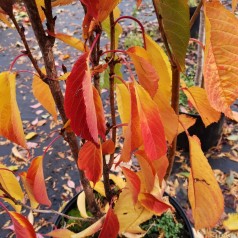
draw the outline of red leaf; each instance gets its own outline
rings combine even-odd
[[[12,211],[8,211],[8,213],[10,216],[14,226],[15,232],[17,238],[36,238],[36,234],[31,223],[23,216],[22,215]]]
[[[107,154],[113,154],[115,150],[115,145],[113,141],[112,140],[109,140],[105,141],[102,145],[102,152],[104,155]]]
[[[130,190],[132,194],[133,203],[136,204],[138,200],[138,196],[140,191],[140,180],[137,174],[129,169],[128,169],[124,167],[122,167],[123,174],[125,175],[127,183],[127,185]]]
[[[139,200],[144,207],[151,211],[155,214],[160,216],[162,214],[167,211],[167,210],[172,208],[172,206],[164,201],[159,200],[152,195],[148,193],[141,193],[139,196]]]
[[[97,122],[98,132],[102,139],[105,140],[106,126],[104,114],[103,106],[101,98],[96,88],[93,85],[93,95],[95,107],[97,119]]]
[[[139,115],[140,115],[141,131],[144,144],[144,149],[149,159],[152,160],[158,159],[166,154],[167,148],[164,130],[160,117],[160,114],[158,108],[156,104],[151,98],[150,96],[143,87],[136,83],[135,84],[137,100]]]
[[[133,83],[130,83],[129,86],[130,95],[131,99],[130,98],[131,106],[131,115],[129,124],[125,134],[125,139],[123,147],[121,154],[120,161],[127,162],[129,161],[131,157],[131,153],[136,149],[140,147],[142,143],[141,131],[140,126],[140,120],[139,116],[135,90],[134,85]]]
[[[28,170],[26,177],[26,181],[25,185],[28,186],[29,191],[33,191],[33,194],[37,202],[44,205],[51,206],[51,202],[48,197],[45,184],[43,170],[43,163],[42,165],[43,160],[43,156],[37,156],[31,163],[31,165],[29,169]]]
[[[94,103],[93,94],[93,90],[91,84],[91,76],[89,66],[89,53],[87,52],[80,56],[75,64],[67,80],[67,83],[65,97],[65,109],[67,117],[71,120],[71,127],[74,132],[78,135],[85,139],[93,142],[98,145],[98,133],[96,112]]]
[[[100,233],[99,238],[109,238],[107,237],[113,238],[117,238],[118,236],[119,228],[119,224],[117,216],[114,213],[112,208],[110,207],[107,213],[102,229]]]
[[[95,184],[98,182],[102,175],[102,151],[100,146],[99,149],[96,145],[89,141],[82,146],[82,147],[79,153],[78,158],[78,165],[80,169],[85,171],[85,174],[87,178]]]

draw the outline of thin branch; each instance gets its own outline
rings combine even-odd
[[[115,27],[114,16],[113,12],[111,12],[109,17],[110,21],[110,41],[111,59],[109,65],[110,72],[109,73],[110,79],[109,77],[110,87],[110,96],[109,94],[110,100],[110,108],[111,114],[112,132],[112,136],[111,138],[115,145],[116,141],[116,128],[114,127],[116,124],[116,118],[115,105],[114,90],[115,84],[114,80],[115,70],[115,46]],[[108,165],[108,169],[110,170],[113,164],[114,160],[114,153],[110,155],[110,159]]]
[[[103,181],[106,197],[108,202],[110,203],[110,202],[112,198],[112,192],[110,188],[111,187],[110,184],[109,176],[110,170],[108,167],[108,165],[107,165],[105,156],[103,156]]]
[[[199,15],[199,13],[203,4],[203,1],[201,0],[194,13],[190,20],[190,30],[194,24],[194,23]]]
[[[45,76],[40,69],[37,63],[37,62],[33,56],[30,49],[27,41],[25,35],[24,31],[24,27],[22,25],[21,29],[20,26],[18,24],[14,15],[11,15],[10,17],[20,36],[26,50],[26,54],[27,54],[33,66],[41,78],[45,78]]]

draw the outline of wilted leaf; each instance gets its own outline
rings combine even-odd
[[[49,35],[54,37],[62,41],[68,45],[69,45],[80,51],[85,52],[83,51],[88,51],[88,48],[86,44],[84,44],[84,42],[72,36],[62,33],[55,33],[48,31],[47,32]]]
[[[34,96],[42,105],[49,113],[53,116],[54,120],[57,120],[57,116],[56,105],[50,89],[48,85],[38,76],[34,75],[33,78],[32,87],[32,91]],[[45,69],[43,69],[43,72],[45,72]]]
[[[224,210],[224,199],[221,191],[215,177],[213,172],[208,162],[201,149],[200,143],[199,139],[195,136],[188,136],[189,142],[190,154],[191,172],[189,178],[188,195],[190,204],[192,208],[192,212],[195,224],[195,229],[208,228],[214,227],[220,218]]]
[[[145,232],[139,227],[140,224],[149,219],[152,217],[153,213],[149,211],[142,206],[138,203],[134,205],[131,192],[130,193],[129,189],[124,189],[121,193],[117,202],[115,205],[114,211],[118,218],[120,228],[119,232],[122,233],[126,232],[135,233],[141,233]]]
[[[81,148],[79,152],[78,161],[78,165],[81,170],[85,171],[85,174],[87,178],[95,184],[98,182],[102,175],[102,152],[101,147],[98,148],[95,144],[89,141],[87,141]]]
[[[158,159],[166,154],[167,147],[166,142],[164,131],[164,129],[160,118],[160,114],[158,108],[156,104],[151,98],[149,95],[139,84],[135,83],[137,103],[138,103],[138,109],[140,117],[141,129],[142,137],[143,139],[144,149],[149,159],[152,160]]]
[[[141,185],[140,179],[137,174],[129,169],[125,168],[127,167],[122,167],[122,170],[127,182],[126,184],[128,188],[132,194],[132,198],[134,206],[136,204],[138,200],[138,196],[140,191],[140,183]]]
[[[70,237],[75,234],[76,233],[74,233],[71,231],[67,229],[56,229],[44,235],[49,236],[55,238],[65,238]]]
[[[209,101],[215,110],[222,112],[228,117],[233,118],[233,114],[230,107],[237,98],[238,88],[237,79],[238,81],[238,68],[237,61],[238,49],[237,45],[238,29],[238,19],[218,1],[214,1],[212,2],[205,2],[206,30],[206,47],[204,69],[205,89],[206,89]]]
[[[36,238],[36,234],[33,227],[29,221],[22,215],[18,213],[12,211],[8,211],[9,214],[13,223],[15,232],[17,238]]]
[[[102,152],[104,155],[107,154],[113,154],[115,150],[115,143],[111,140],[106,140],[106,141],[102,143]]]
[[[16,75],[13,73],[7,72],[4,72],[0,73],[0,135],[5,137],[13,142],[14,142],[20,145],[25,148],[27,148],[25,137],[22,124],[21,118],[16,99],[16,84],[15,79]]]
[[[159,77],[153,65],[150,60],[149,56],[144,48],[137,46],[133,47],[132,47],[127,50],[127,54],[129,55],[132,60],[136,70],[140,84],[143,86],[150,95],[153,98],[158,88]]]
[[[105,140],[106,128],[106,124],[105,119],[103,106],[101,98],[96,88],[93,85],[93,96],[96,113],[97,119],[97,120],[98,133],[101,137],[104,141]]]
[[[119,224],[117,216],[114,213],[112,208],[110,207],[106,215],[106,217],[103,224],[102,229],[99,235],[99,238],[117,238],[119,230]]]
[[[233,213],[228,214],[228,219],[224,220],[223,222],[223,226],[224,226],[226,230],[233,231],[234,231],[238,230],[238,213]]]
[[[98,145],[98,136],[97,119],[94,101],[93,95],[93,91],[91,83],[91,76],[89,66],[89,53],[87,52],[81,55],[77,61],[74,65],[70,75],[67,80],[66,90],[65,95],[65,109],[67,117],[71,120],[71,127],[73,131],[84,139],[89,140],[93,142]]]
[[[83,218],[87,218],[88,217],[86,209],[86,206],[85,193],[83,190],[78,196],[77,199],[77,206],[79,210],[80,214]]]
[[[33,159],[27,173],[26,177],[25,186],[27,186],[29,191],[32,191],[36,201],[39,203],[50,207],[51,206],[51,202],[48,197],[46,189],[45,180],[44,182],[43,163],[43,156],[39,156]]]
[[[217,122],[219,119],[221,115],[221,113],[213,109],[210,104],[208,100],[207,95],[205,89],[195,86],[194,86],[187,88],[184,84],[183,87],[183,91],[187,97],[194,107],[198,112],[201,117],[203,122],[205,126],[206,127],[212,123]]]
[[[11,28],[12,27],[10,22],[8,20],[5,14],[1,13],[0,14],[0,20],[4,23],[9,27]]]
[[[25,136],[26,141],[27,140],[29,140],[38,135],[37,134],[36,132],[31,132],[29,133]]]
[[[159,80],[158,85],[159,83],[158,89],[156,93],[157,97],[162,97],[166,100],[167,104],[169,104],[171,100],[172,84],[172,77],[171,66],[168,57],[160,45],[153,40],[149,35],[145,34],[146,44],[146,50],[149,57],[151,63],[154,67],[159,77]]]
[[[19,201],[23,202],[24,196],[23,192],[19,183],[17,179],[11,171],[8,171],[8,168],[2,164],[0,164],[0,183],[3,188],[14,198]],[[21,205],[17,205],[9,199],[5,198],[3,198],[4,194],[4,193],[1,189],[0,191],[0,196],[7,202],[18,212],[22,211],[21,210]]]
[[[162,19],[165,33],[173,53],[178,64],[181,70],[184,71],[185,67],[185,58],[188,44],[189,40],[189,11],[187,1],[181,0],[174,1],[168,0],[159,1],[160,14],[162,15]]]

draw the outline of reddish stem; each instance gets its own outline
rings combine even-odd
[[[118,18],[114,23],[115,26],[120,20],[125,19],[130,19],[135,21],[136,22],[137,22],[141,29],[144,43],[144,47],[146,50],[146,46],[145,33],[144,27],[141,22],[137,19],[131,16],[122,16]]]
[[[127,52],[123,50],[117,50],[119,49],[115,50],[107,50],[103,52],[102,52],[101,56],[108,53],[120,53],[127,54]]]
[[[59,135],[53,139],[47,147],[44,152],[43,157],[45,156],[49,149],[61,136],[62,135]]]
[[[205,50],[205,45],[203,45],[203,43],[197,39],[193,38],[190,38],[189,40],[190,42],[194,42],[201,46],[203,50],[204,52]]]
[[[90,56],[96,44],[98,39],[99,39],[100,35],[101,34],[97,34],[93,42],[89,52],[89,54]]]
[[[10,71],[12,71],[12,69],[14,66],[14,65],[19,58],[23,56],[27,56],[29,55],[22,53],[24,54],[21,54],[16,57],[15,58],[10,65],[9,70]]]

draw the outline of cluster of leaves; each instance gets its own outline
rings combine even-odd
[[[161,217],[157,217],[155,216],[147,222],[146,222],[143,224],[141,224],[142,229],[147,230],[147,233],[145,237],[151,237],[149,236],[155,234],[159,235],[161,233],[158,231],[162,231],[162,234],[163,232],[165,238],[170,238],[181,237],[181,230],[183,229],[183,225],[174,220],[174,216],[171,213],[167,212],[168,213],[164,213]]]
[[[237,98],[237,52],[236,40],[238,33],[238,19],[217,0],[203,2],[206,19],[206,45],[204,71],[205,89],[187,85],[184,81],[180,81],[180,72],[185,71],[185,59],[189,37],[189,15],[187,2],[183,0],[176,1],[166,0],[160,1],[154,0],[155,10],[159,17],[160,28],[169,47],[167,47],[168,56],[156,42],[142,30],[144,47],[133,46],[124,51],[116,49],[122,29],[119,23],[120,11],[117,6],[120,1],[94,0],[80,0],[86,10],[82,25],[83,41],[62,33],[56,33],[52,28],[55,19],[48,12],[54,6],[71,3],[69,0],[57,0],[52,2],[39,0],[32,2],[24,0],[36,36],[43,52],[46,70],[36,68],[38,74],[33,80],[33,93],[43,106],[57,119],[56,104],[61,114],[65,112],[67,119],[60,135],[65,132],[70,145],[73,143],[72,136],[77,135],[82,139],[83,144],[78,153],[77,146],[72,149],[82,176],[85,189],[78,198],[79,210],[82,217],[87,220],[86,199],[90,197],[91,188],[101,190],[100,194],[106,198],[107,204],[96,222],[79,233],[74,233],[67,229],[58,229],[47,234],[56,237],[85,237],[100,231],[99,238],[145,233],[139,225],[154,215],[160,216],[168,210],[175,210],[163,195],[166,185],[164,179],[169,166],[172,166],[172,159],[168,160],[166,153],[172,149],[179,133],[186,131],[189,142],[191,171],[189,177],[188,195],[192,210],[196,229],[212,227],[216,224],[224,210],[224,200],[211,168],[202,152],[199,139],[188,134],[187,129],[194,124],[194,119],[177,115],[178,98],[175,97],[178,92],[179,85],[190,102],[200,115],[206,126],[219,120],[221,112],[232,119],[238,120],[237,114],[232,111],[231,105]],[[11,70],[0,73],[0,134],[27,149],[19,108],[16,99],[15,73]],[[0,197],[14,208],[16,212],[9,211],[1,204],[13,221],[16,234],[20,237],[36,237],[33,227],[20,212],[24,204],[24,193],[15,175],[5,165],[0,165]],[[50,207],[51,203],[46,191],[42,164],[45,155],[33,158],[29,170],[20,175],[32,207],[36,208],[40,204]],[[55,37],[82,52],[70,72],[59,78],[51,73],[54,71],[50,48]],[[98,80],[101,73],[108,74],[110,93],[111,117],[108,122],[105,116]],[[115,117],[114,90],[116,90],[118,110],[122,124],[124,141],[118,162],[114,157],[117,127]],[[110,177],[108,173],[115,162],[120,167],[126,179],[119,182],[120,195],[113,196],[108,182]],[[115,74],[115,65],[125,64],[129,71],[131,70],[129,61],[133,63],[135,72],[130,72],[130,77],[124,79]],[[10,16],[24,41],[24,33],[18,26],[13,14],[12,7],[5,0],[0,2],[0,7]],[[101,52],[99,40],[101,31],[105,31],[110,39],[111,51]],[[138,159],[141,170],[136,172],[130,169],[125,164],[131,161],[132,156]],[[63,97],[58,84],[59,80],[67,80],[64,102],[58,99]],[[45,31],[41,23],[47,18],[47,31]],[[37,65],[28,49],[27,53],[33,64]],[[34,22],[37,15],[40,22]],[[142,1],[137,1],[138,7]],[[24,43],[27,49],[26,39]],[[117,77],[119,81],[113,79]],[[118,54],[117,58],[113,55]]]

